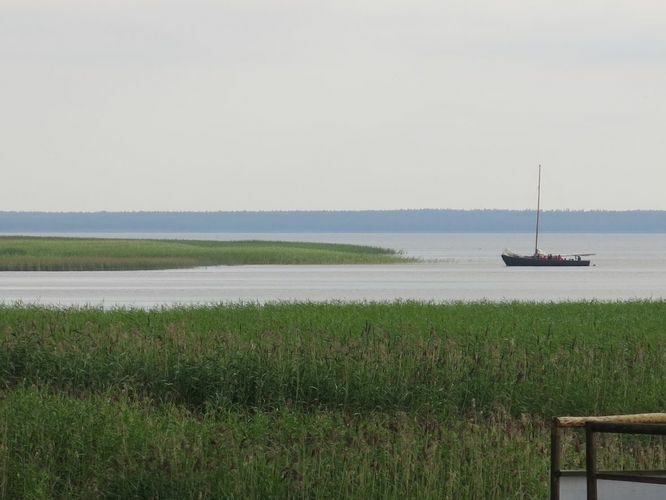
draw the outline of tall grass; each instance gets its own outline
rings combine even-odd
[[[665,302],[447,305],[401,302],[392,304],[253,304],[143,311],[0,306],[0,491],[7,497],[223,497],[492,498],[545,498],[548,469],[548,422],[551,416],[663,411],[666,406]],[[664,465],[664,443],[641,444],[611,440],[604,461],[617,466],[639,467]],[[575,456],[582,446],[579,435],[565,438],[565,456]]]
[[[375,247],[340,244],[268,241],[221,241],[70,238],[1,236],[0,241],[0,271],[79,271],[157,269],[180,268],[200,266],[261,264],[370,264],[404,262],[411,261],[394,250]]]
[[[547,476],[547,463],[542,454],[547,431],[541,422],[530,419],[516,422],[501,415],[490,421],[445,420],[414,416],[406,413],[354,415],[339,411],[307,413],[286,409],[269,412],[209,412],[199,417],[171,404],[157,408],[107,394],[78,399],[29,387],[12,390],[0,404],[0,417],[6,425],[0,455],[0,482],[6,497],[43,498],[63,497],[242,498],[306,497],[311,498],[515,498],[515,492],[538,492]]]
[[[490,304],[443,306],[409,303],[353,305],[317,304],[252,305],[166,310],[161,312],[78,310],[64,311],[34,308],[0,308],[0,369],[5,384],[46,383],[73,391],[124,390],[140,397],[198,408],[211,405],[269,409],[283,404],[307,409],[332,408],[352,411],[389,410],[432,411],[462,414],[470,410],[488,412],[498,405],[515,415],[527,412],[548,415],[571,413],[609,413],[623,411],[648,411],[666,406],[666,354],[663,321],[666,315],[665,303],[599,304]]]

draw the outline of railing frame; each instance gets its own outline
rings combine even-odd
[[[560,477],[565,476],[586,476],[587,500],[598,500],[597,489],[597,479],[666,485],[666,471],[662,470],[630,471],[597,471],[596,465],[596,455],[595,434],[601,433],[660,435],[666,435],[666,413],[658,414],[622,415],[603,417],[557,417],[553,419],[551,427],[551,447],[550,496],[551,500],[560,500]],[[561,471],[561,448],[560,433],[561,429],[570,427],[577,428],[584,428],[585,432],[586,452],[586,469],[582,471]]]
[[[601,422],[586,422],[585,426],[586,444],[586,466],[587,500],[598,500],[597,485],[597,479],[666,485],[665,471],[648,471],[638,474],[634,471],[620,471],[596,472],[596,449],[594,436],[598,433],[629,434],[636,435],[666,435],[666,424],[658,424],[623,423]]]

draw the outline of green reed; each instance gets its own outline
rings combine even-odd
[[[533,420],[515,421],[503,416],[481,422],[412,416],[406,413],[357,415],[336,411],[306,413],[285,409],[244,414],[217,411],[195,416],[173,405],[155,407],[105,393],[81,399],[31,388],[17,388],[6,394],[0,405],[2,447],[0,451],[0,490],[6,498],[138,497],[151,498],[232,498],[300,497],[315,498],[507,498],[517,491],[539,493],[548,473],[541,442],[548,436],[544,425]]]
[[[222,241],[68,238],[0,236],[0,271],[83,271],[185,268],[199,266],[269,264],[370,264],[404,262],[413,261],[393,250],[375,247],[340,244],[269,241]]]
[[[542,419],[527,415],[515,418],[499,410],[483,418],[457,418],[401,412],[356,414],[337,410],[305,412],[287,408],[246,413],[220,409],[194,414],[175,405],[155,406],[112,392],[77,398],[43,389],[20,387],[4,392],[0,405],[0,497],[5,498],[321,498],[433,498],[467,499],[546,498],[549,467],[548,449],[549,429]],[[664,467],[666,463],[663,442],[638,444],[615,438],[604,444],[604,466],[613,468]],[[567,434],[563,440],[563,454],[572,467],[582,467],[581,435]]]
[[[362,498],[545,498],[548,473],[548,422],[551,416],[663,411],[666,404],[665,302],[527,304],[523,303],[433,304],[398,302],[357,304],[325,303],[244,304],[144,311],[0,306],[0,495],[7,498],[90,497],[244,498],[281,497],[328,498],[335,496]],[[665,464],[663,443],[641,444],[611,439],[600,456],[610,465],[646,468]],[[564,455],[580,467],[581,437],[575,433],[564,438]]]
[[[0,371],[5,384],[44,383],[74,391],[123,390],[140,397],[198,408],[213,405],[268,409],[284,404],[309,409],[444,411],[460,414],[470,410],[486,412],[499,405],[515,415],[526,412],[544,414],[645,411],[666,406],[666,392],[661,385],[666,375],[665,333],[661,325],[666,313],[664,302],[617,304],[488,304],[443,306],[414,303],[350,305],[322,304],[244,305],[157,311],[124,311],[24,309],[3,308],[0,323]]]

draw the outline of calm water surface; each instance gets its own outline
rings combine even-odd
[[[533,237],[527,234],[242,234],[100,234],[80,236],[127,237],[233,240],[244,239],[333,242],[376,245],[402,250],[407,255],[424,259],[422,263],[398,265],[292,266],[223,266],[183,270],[108,272],[0,272],[0,301],[7,303],[21,302],[54,305],[88,305],[149,307],[180,304],[250,301],[280,301],[377,300],[414,299],[432,301],[524,300],[553,301],[587,299],[605,300],[658,299],[666,298],[666,234],[544,234],[540,240],[541,250],[561,253],[595,252],[592,268],[506,268],[498,255],[506,247],[522,254],[533,251]]]

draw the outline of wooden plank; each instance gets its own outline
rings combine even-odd
[[[584,427],[587,422],[614,423],[658,424],[666,424],[666,413],[645,413],[643,414],[617,415],[603,416],[591,416],[577,417],[567,416],[554,418],[555,425],[559,427]]]

